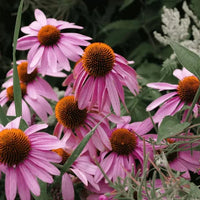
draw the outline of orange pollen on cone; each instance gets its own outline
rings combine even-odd
[[[48,46],[52,46],[56,44],[59,40],[61,36],[60,30],[56,27],[52,25],[46,25],[42,27],[38,33],[38,37],[37,35],[39,41],[41,45]]]
[[[97,43],[93,43],[86,47],[82,59],[83,66],[86,72],[90,75],[95,77],[104,76],[109,73],[112,69],[115,61],[115,57],[114,52],[111,47],[104,43],[96,42]]]
[[[124,128],[120,128],[113,131],[111,135],[110,140],[112,148],[112,150],[120,155],[129,155],[135,148],[137,144],[137,137],[134,131],[129,131],[129,130]]]
[[[191,103],[192,102],[197,91],[199,87],[200,83],[199,79],[197,77],[193,76],[190,76],[186,77],[180,81],[179,82],[177,90],[179,96],[181,100],[187,103]]]
[[[38,72],[36,68],[32,73],[28,74],[27,72],[28,62],[23,62],[17,66],[18,73],[20,81],[24,82],[25,83],[29,83],[33,81],[37,76],[37,74]]]
[[[14,99],[14,93],[13,86],[9,86],[11,87],[8,87],[6,91],[7,91],[7,96],[10,101],[13,101]],[[26,96],[26,84],[22,83],[20,83],[21,93],[22,91],[22,98],[25,94]]]
[[[57,154],[62,157],[62,161],[60,163],[61,165],[65,165],[64,164],[67,160],[69,158],[70,154],[69,154],[61,148],[57,149],[52,150],[52,151],[57,153]]]
[[[6,164],[9,166],[17,165],[25,160],[29,154],[29,153],[31,149],[31,145],[28,137],[22,130],[13,128],[11,129],[5,129],[0,132],[0,163]]]
[[[87,111],[86,109],[80,110],[78,107],[78,103],[75,99],[74,96],[65,96],[67,97],[63,97],[61,100],[60,99],[56,105],[55,110],[55,114],[56,118],[60,124],[61,124],[65,127],[72,129],[76,128],[84,124],[85,120],[87,116]]]

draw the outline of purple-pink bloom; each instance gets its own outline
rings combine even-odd
[[[111,151],[107,150],[103,152],[100,152],[99,161],[101,167],[111,181],[115,182],[117,179],[117,177],[125,178],[127,176],[127,172],[131,172],[133,169],[135,173],[138,169],[143,170],[144,154],[144,146],[147,154],[149,154],[149,157],[152,158],[153,152],[152,146],[149,142],[145,142],[140,138],[148,139],[151,137],[147,134],[153,127],[152,123],[149,117],[147,119],[141,122],[136,122],[129,124],[121,124],[116,127],[118,128],[113,129],[110,139],[111,147],[112,147]],[[99,168],[96,172],[94,179],[97,183],[103,179],[104,177]],[[157,136],[151,135],[152,138]]]
[[[147,86],[152,88],[157,89],[160,91],[170,90],[171,92],[167,93],[153,101],[150,105],[149,104],[145,110],[150,111],[160,106],[154,116],[154,122],[156,123],[160,123],[164,117],[169,115],[173,115],[182,109],[184,105],[191,105],[191,104],[196,93],[198,88],[199,88],[200,83],[199,79],[190,72],[185,68],[181,69],[183,70],[178,69],[174,70],[173,75],[180,80],[178,84],[173,84],[162,82],[149,83]],[[196,117],[198,116],[198,108],[199,106],[197,102],[193,110],[195,118]]]
[[[49,83],[39,76],[39,71],[38,73],[37,67],[32,73],[28,74],[27,73],[27,65],[28,65],[27,61],[18,61],[18,66],[17,66],[22,94],[22,116],[25,121],[29,124],[31,124],[31,113],[29,107],[30,106],[34,111],[43,121],[47,122],[47,114],[53,114],[53,111],[50,105],[47,101],[46,99],[52,100],[54,101],[58,101],[57,95],[56,94],[53,90]],[[11,69],[7,74],[8,80],[1,87],[5,88],[0,94],[0,105],[2,106],[6,104],[7,102],[11,102],[7,111],[7,115],[10,116],[15,116],[15,109],[13,89],[13,69]]]
[[[119,116],[120,114],[120,99],[125,107],[124,91],[123,86],[128,87],[131,92],[135,95],[139,92],[139,87],[135,70],[128,65],[129,62],[123,57],[115,53],[107,44],[96,42],[88,45],[84,51],[82,58],[77,62],[73,71],[74,79],[74,83],[73,87],[76,100],[78,100],[78,105],[80,109],[91,108],[97,106],[99,111],[103,110],[105,105],[112,106],[115,113]]]
[[[50,71],[55,73],[64,69],[67,71],[71,70],[69,60],[76,62],[80,59],[80,55],[84,52],[80,46],[86,46],[90,43],[86,40],[90,40],[91,38],[81,34],[77,33],[70,33],[72,32],[67,33],[62,30],[69,29],[82,29],[82,27],[78,26],[73,23],[66,22],[61,20],[57,20],[52,18],[47,18],[41,10],[35,8],[35,17],[36,21],[32,22],[29,26],[22,27],[21,31],[27,35],[22,37],[18,39],[17,44],[17,50],[29,50],[28,55],[28,73],[30,73],[37,67],[39,67],[42,74],[43,75],[47,74]]]
[[[59,170],[50,162],[57,163],[61,162],[61,157],[54,152],[52,152],[52,149],[62,148],[62,143],[56,137],[41,131],[41,129],[47,128],[47,124],[37,124],[30,126],[24,131],[19,128],[21,117],[19,117],[14,120],[8,123],[6,126],[0,125],[0,165],[4,167],[3,172],[5,175],[5,192],[7,200],[14,200],[18,191],[21,200],[31,200],[30,191],[35,195],[38,196],[40,195],[40,187],[38,183],[37,178],[47,183],[52,183],[53,179],[52,175],[58,175],[60,174]]]

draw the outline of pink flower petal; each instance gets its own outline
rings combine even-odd
[[[16,195],[17,189],[17,179],[15,169],[14,169],[10,167],[9,167],[6,172],[5,184],[5,188],[6,198],[9,200],[14,200]]]
[[[26,134],[29,135],[33,134],[34,133],[39,131],[40,130],[47,128],[49,126],[46,124],[35,124],[33,125],[28,127],[25,131]]]
[[[70,177],[66,172],[62,177],[62,194],[63,200],[74,200],[74,189],[71,178]]]
[[[5,126],[5,128],[10,129],[14,128],[18,129],[20,124],[21,118],[22,117],[18,117],[16,118],[10,122]]]
[[[30,49],[37,41],[38,43],[38,41],[37,37],[33,36],[26,35],[28,36],[24,36],[18,39],[17,41],[17,45],[16,49],[19,50],[25,50]]]
[[[35,14],[34,12],[35,18],[42,26],[43,26],[47,24],[47,20],[46,17],[42,11],[38,9],[35,9]]]
[[[170,92],[172,93],[168,93],[160,97],[155,100],[150,104],[147,106],[146,111],[151,111],[152,110],[167,100],[176,95],[177,95],[177,92]]]
[[[157,82],[155,83],[148,83],[147,86],[151,88],[158,89],[159,91],[168,90],[176,90],[178,85],[172,84],[161,82]]]

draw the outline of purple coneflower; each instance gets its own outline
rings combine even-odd
[[[30,126],[23,132],[19,127],[21,117],[19,117],[14,120],[8,123],[5,127],[0,124],[0,163],[4,168],[3,173],[5,173],[5,192],[7,200],[14,200],[17,192],[18,192],[21,200],[31,200],[30,191],[35,195],[38,196],[40,195],[40,187],[38,183],[37,178],[38,178],[44,182],[51,183],[53,182],[53,177],[50,175],[58,175],[60,174],[59,170],[50,162],[58,163],[61,161],[61,157],[56,154],[57,153],[50,151],[53,149],[62,148],[62,144],[56,137],[40,131],[42,129],[47,128],[47,124],[37,124]]]
[[[18,50],[29,50],[28,55],[28,73],[31,73],[38,65],[43,76],[48,73],[48,71],[55,73],[64,69],[70,72],[70,65],[69,60],[76,62],[80,59],[80,55],[82,55],[83,51],[80,46],[86,46],[90,43],[85,40],[90,40],[91,38],[78,33],[73,33],[69,32],[69,33],[62,32],[62,30],[67,29],[82,29],[82,27],[78,26],[73,23],[66,22],[61,20],[57,20],[52,18],[47,18],[41,10],[37,9],[35,11],[35,17],[36,21],[32,22],[29,26],[23,27],[21,29],[23,33],[29,34],[18,39],[17,46]]]
[[[124,92],[123,87],[124,86],[128,87],[131,92],[135,95],[139,92],[139,87],[138,82],[136,77],[137,75],[134,69],[127,65],[129,62],[123,57],[115,53],[111,47],[103,43],[97,42],[89,45],[84,51],[82,58],[76,64],[73,72],[75,80],[74,83],[74,91],[75,97],[78,101],[78,105],[80,109],[89,108],[94,106],[98,106],[99,111],[103,110],[105,104],[112,106],[115,113],[119,116],[120,114],[120,99],[125,106]]]
[[[179,83],[177,84],[171,84],[163,82],[158,82],[146,84],[148,85],[146,86],[156,89],[160,90],[158,91],[172,90],[172,92],[167,93],[153,101],[150,105],[149,104],[145,110],[150,111],[156,108],[160,105],[161,105],[158,109],[154,116],[154,122],[156,123],[160,123],[164,117],[169,115],[173,115],[182,109],[185,104],[190,106],[192,102],[197,91],[199,87],[200,83],[199,79],[186,69],[184,67],[182,70],[178,69],[176,69],[173,73],[173,75],[179,79]],[[193,109],[194,114],[197,118],[198,112],[198,102]]]
[[[20,85],[22,94],[22,116],[25,121],[29,124],[31,124],[31,115],[29,107],[30,106],[34,111],[43,121],[47,122],[47,114],[53,114],[53,111],[50,105],[45,98],[56,101],[58,101],[57,95],[56,94],[51,87],[48,82],[47,82],[39,76],[39,74],[37,68],[31,73],[27,75],[27,65],[28,65],[27,61],[17,61],[18,65],[17,68],[20,81]],[[11,77],[13,74],[13,70],[11,70],[7,73],[7,77],[10,77],[6,82],[2,85],[4,89],[0,94],[0,105],[2,106],[6,104],[7,102],[11,102],[10,103],[7,113],[8,116],[15,116],[15,106],[14,102],[13,83],[13,77]]]

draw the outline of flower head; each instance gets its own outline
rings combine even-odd
[[[200,84],[200,80],[190,72],[187,69],[183,68],[182,70],[178,69],[174,70],[173,75],[179,79],[179,83],[177,84],[171,84],[162,82],[158,83],[151,83],[147,84],[147,86],[152,88],[157,89],[160,91],[169,90],[175,90],[171,92],[163,95],[152,102],[145,110],[150,111],[161,105],[158,109],[153,118],[155,122],[156,123],[160,123],[164,117],[169,115],[173,115],[182,109],[185,104],[190,106],[198,89]],[[198,102],[193,109],[194,115],[196,118],[198,114]]]
[[[59,163],[62,158],[55,153],[50,150],[63,147],[62,145],[56,137],[40,131],[48,126],[45,124],[41,124],[30,126],[24,131],[19,128],[21,118],[19,117],[14,120],[8,123],[5,127],[0,124],[0,163],[3,168],[3,173],[5,173],[5,187],[6,195],[7,199],[14,199],[18,190],[19,195],[22,200],[27,200],[31,199],[30,194],[30,190],[34,195],[39,196],[40,194],[40,187],[37,181],[37,178],[41,179],[43,182],[52,183],[53,179],[51,175],[59,175],[59,171],[51,162]]]
[[[31,124],[31,115],[30,110],[28,106],[29,105],[34,111],[42,120],[46,122],[47,120],[47,114],[53,114],[53,111],[50,105],[46,100],[45,98],[55,101],[59,100],[58,99],[56,94],[51,87],[48,82],[47,82],[42,78],[41,78],[39,74],[39,70],[37,68],[32,72],[29,75],[27,72],[27,66],[28,64],[26,60],[21,60],[16,62],[18,64],[17,68],[20,81],[20,85],[22,94],[22,115],[24,120],[29,124]],[[7,74],[8,80],[2,85],[5,89],[0,93],[0,104],[2,107],[5,103],[10,102],[9,109],[8,107],[7,115],[11,116],[15,116],[14,91],[13,93],[13,69],[11,69]]]
[[[28,55],[28,73],[31,73],[38,66],[43,76],[44,75],[50,72],[56,73],[64,69],[70,72],[70,65],[69,60],[74,61],[74,62],[78,61],[83,51],[79,46],[86,46],[90,43],[86,40],[90,40],[92,38],[76,33],[66,33],[61,30],[68,29],[82,29],[82,26],[73,25],[75,24],[51,18],[47,18],[41,10],[35,9],[35,15],[36,21],[32,22],[29,26],[22,27],[21,31],[28,35],[22,37],[18,39],[17,46],[17,50],[26,50],[30,49]]]
[[[110,137],[110,141],[112,149],[108,151],[108,150],[101,152],[99,158],[100,165],[111,181],[115,182],[117,179],[117,177],[121,177],[122,179],[126,177],[126,170],[131,173],[134,165],[134,172],[139,169],[142,170],[143,163],[144,159],[144,141],[138,136],[140,136],[146,139],[152,137],[156,137],[153,135],[146,135],[146,133],[150,131],[153,127],[150,119],[149,118],[141,122],[136,122],[131,124],[127,123],[118,125],[117,128],[113,129],[112,133]],[[95,175],[94,179],[97,183],[103,179],[103,175],[99,169],[98,169]],[[150,145],[147,141],[145,145],[146,152],[151,158],[153,152],[151,144]]]
[[[78,105],[81,110],[87,107],[90,108],[97,105],[99,111],[103,110],[105,105],[110,107],[111,105],[115,113],[119,116],[120,114],[120,99],[125,106],[123,86],[127,86],[134,95],[135,95],[139,92],[139,88],[136,76],[137,75],[134,69],[128,66],[128,61],[124,58],[113,51],[111,47],[106,44],[98,42],[88,45],[84,51],[82,58],[76,64],[73,73],[75,78],[73,88],[75,97],[78,101]],[[67,81],[63,82],[66,84]]]

